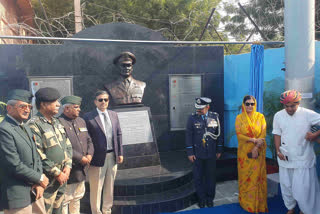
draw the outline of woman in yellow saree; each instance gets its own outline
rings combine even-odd
[[[239,202],[242,208],[251,213],[268,212],[267,201],[267,187],[266,164],[266,143],[265,139],[266,135],[266,123],[263,114],[256,112],[256,99],[252,96],[245,96],[242,105],[242,113],[237,116],[235,124],[238,141],[238,174],[239,196]]]

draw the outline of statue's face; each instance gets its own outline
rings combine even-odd
[[[119,61],[118,63],[118,67],[120,71],[120,75],[124,77],[125,78],[126,78],[132,75],[133,68],[132,61]]]

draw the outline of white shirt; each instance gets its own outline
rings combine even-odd
[[[99,117],[102,123],[103,127],[105,131],[105,134],[107,142],[107,150],[113,150],[112,137],[112,124],[108,113],[106,109],[104,112],[100,111],[97,107],[97,111],[99,115]],[[104,115],[102,114],[105,114],[109,123],[111,126],[106,129],[106,125],[104,119]]]
[[[311,125],[320,125],[320,114],[308,109],[299,106],[297,110],[292,116],[287,113],[285,109],[280,111],[275,114],[273,122],[273,134],[281,136],[281,141],[280,152],[285,153],[284,155],[288,156],[288,161],[285,161],[278,159],[279,166],[286,168],[310,168],[314,166],[316,162],[316,158],[313,147],[313,143],[305,139],[306,133],[311,131]],[[285,152],[282,152],[284,150]]]

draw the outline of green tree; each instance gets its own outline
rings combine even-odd
[[[122,22],[138,24],[162,33],[168,40],[198,40],[211,12],[212,8],[216,7],[221,0],[116,0],[82,0],[81,4],[84,28],[99,24],[114,22]],[[41,0],[48,15],[48,20],[45,19],[39,0],[31,0],[35,10],[37,26],[43,35],[68,37],[74,33],[74,23],[73,0]],[[215,15],[211,22],[211,25],[218,26],[220,19],[219,13]],[[213,39],[207,32],[201,40],[219,40],[215,34]],[[51,33],[48,28],[50,24],[54,32]]]
[[[250,16],[258,26],[268,40],[283,40],[284,38],[283,10],[284,6],[283,0],[250,0],[246,5],[242,5]],[[248,18],[238,5],[239,4],[234,5],[234,4],[225,3],[224,8],[227,13],[227,15],[223,17],[221,21],[225,24],[225,30],[233,37],[237,40],[244,40],[254,31],[255,34],[258,34],[257,30],[253,26]]]
[[[284,0],[250,0],[246,5],[242,5],[250,16],[258,26],[268,40],[275,40],[284,41]],[[240,8],[238,4],[233,4],[225,3],[223,7],[227,14],[221,20],[225,25],[225,31],[231,33],[229,34],[237,40],[244,40],[254,31],[257,36],[258,33],[250,22],[248,18],[245,14]],[[316,39],[320,39],[320,0],[316,0],[315,11],[315,21]]]
[[[73,0],[31,0],[31,3],[34,9],[35,13],[35,23],[37,27],[36,34],[43,36],[67,37],[72,35],[74,31],[74,11]],[[44,11],[47,15],[48,21],[44,15]],[[42,2],[43,10],[42,8],[39,2]],[[52,32],[51,32],[50,28],[51,26]]]

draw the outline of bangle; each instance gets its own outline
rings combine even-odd
[[[278,150],[277,155],[281,154],[280,150],[279,152]]]

